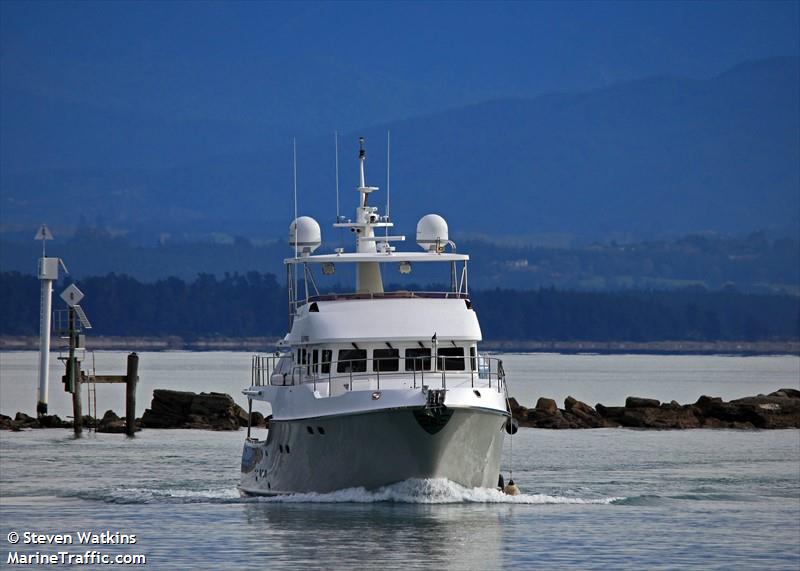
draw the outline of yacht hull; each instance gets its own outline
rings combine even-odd
[[[412,478],[445,478],[466,487],[495,487],[498,480],[506,415],[503,411],[472,408],[436,408],[414,407],[286,421],[272,421],[266,441],[247,440],[243,451],[241,491],[248,494],[267,495],[304,492],[325,492],[354,487],[373,489]]]

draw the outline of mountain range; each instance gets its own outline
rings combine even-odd
[[[531,98],[497,99],[370,125],[340,134],[340,211],[351,216],[356,200],[358,135],[367,137],[367,183],[382,187],[372,198],[382,209],[386,196],[387,131],[391,134],[391,216],[399,221],[396,231],[412,238],[417,218],[431,211],[445,215],[453,236],[490,236],[524,241],[555,233],[592,239],[624,235],[642,238],[705,231],[742,234],[756,229],[794,238],[800,230],[800,60],[794,56],[747,62],[710,79],[654,77],[579,93],[554,93]],[[108,110],[3,88],[0,228],[4,233],[28,232],[45,220],[58,232],[70,232],[82,216],[120,233],[144,237],[222,233],[258,238],[284,237],[293,214],[292,130],[275,111],[273,121],[259,122],[156,117]],[[297,135],[298,212],[319,218],[325,239],[336,212],[334,134],[308,128]],[[374,119],[381,97],[414,97],[414,92],[395,92],[389,84],[378,90],[368,116]]]

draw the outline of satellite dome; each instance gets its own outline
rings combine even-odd
[[[306,216],[301,216],[296,219],[290,224],[288,241],[290,246],[297,249],[298,253],[304,255],[308,255],[315,251],[321,244],[321,232],[320,225],[313,218]]]
[[[436,214],[429,214],[422,217],[417,224],[416,236],[416,240],[419,246],[428,251],[433,252],[441,251],[449,239],[447,223],[444,218]]]

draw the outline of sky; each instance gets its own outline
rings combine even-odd
[[[225,198],[226,190],[284,184],[293,136],[298,139],[303,175],[328,157],[334,129],[354,142],[356,134],[382,133],[392,125],[393,160],[400,160],[404,149],[416,154],[412,138],[428,137],[427,157],[433,161],[447,143],[438,133],[454,132],[453,137],[473,140],[485,156],[505,142],[505,132],[490,140],[484,128],[500,124],[490,110],[476,132],[463,133],[449,123],[475,109],[537,109],[536,101],[508,101],[547,94],[591,91],[655,76],[709,80],[744,62],[780,56],[800,56],[800,1],[581,2],[167,2],[61,2],[0,0],[0,189],[5,204],[14,203],[20,216],[33,198],[48,206],[65,192],[81,198],[123,196],[146,203],[145,193],[166,193],[208,207],[196,194],[203,187],[211,197]],[[563,116],[541,149],[554,148],[568,118]],[[575,144],[569,144],[563,154],[575,157]],[[519,136],[528,136],[537,128],[524,126]],[[92,201],[74,207],[101,209]],[[371,168],[380,170],[380,159],[371,158]],[[608,168],[627,168],[624,160]],[[520,158],[514,166],[529,164]]]
[[[5,2],[0,3],[1,87],[102,108],[127,110],[168,117],[226,121],[256,121],[304,129],[357,121],[360,114],[368,124],[493,98],[589,89],[652,75],[713,76],[745,60],[800,53],[798,2],[368,2],[264,2]],[[371,96],[384,99],[378,104],[361,103]]]

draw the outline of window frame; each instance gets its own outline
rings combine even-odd
[[[373,372],[399,372],[400,368],[400,350],[396,348],[378,348],[373,349],[372,362],[372,368]],[[380,353],[389,353],[389,355],[381,356],[377,355]]]
[[[410,347],[405,349],[404,354],[404,365],[405,371],[411,372],[416,371],[430,371],[432,362],[432,352],[431,348],[423,347]],[[410,351],[412,353],[420,353],[417,355],[409,356]],[[422,368],[416,368],[419,363]]]

